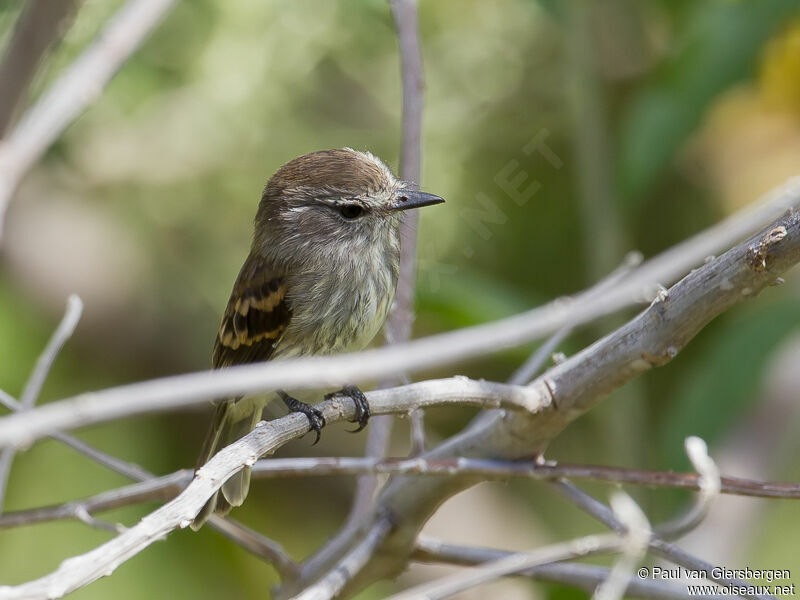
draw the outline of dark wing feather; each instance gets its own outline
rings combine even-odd
[[[215,343],[212,360],[214,368],[269,360],[291,319],[291,311],[286,301],[286,279],[263,261],[251,255],[245,262],[234,285],[232,293],[225,311]]]

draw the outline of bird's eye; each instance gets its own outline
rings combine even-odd
[[[342,216],[346,219],[350,220],[355,219],[363,215],[364,209],[360,205],[356,204],[346,204],[339,207],[339,211]]]

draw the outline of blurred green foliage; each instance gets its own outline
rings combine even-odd
[[[534,1],[419,0],[426,75],[423,187],[446,197],[447,204],[421,216],[416,336],[501,318],[592,284],[591,254],[599,251],[597,230],[581,211],[606,197],[619,225],[620,252],[637,247],[650,256],[721,218],[737,205],[730,188],[764,191],[795,171],[800,159],[800,108],[794,95],[800,62],[774,60],[764,49],[780,40],[798,51],[800,4],[795,0],[662,0]],[[218,318],[249,243],[254,209],[267,176],[294,155],[340,145],[371,150],[396,167],[400,145],[401,93],[396,42],[390,12],[384,0],[182,2],[111,83],[102,98],[73,125],[28,178],[9,212],[0,260],[0,388],[18,395],[70,292],[77,291],[86,301],[85,317],[47,382],[42,401],[139,379],[206,368]],[[721,453],[753,415],[771,407],[767,379],[798,325],[797,280],[791,279],[710,325],[674,362],[627,387],[564,432],[548,453],[551,459],[658,469],[686,469],[681,440],[699,434]],[[74,598],[260,598],[276,580],[271,568],[212,533],[179,531],[129,562],[110,577],[74,594]],[[352,479],[259,482],[236,517],[277,539],[298,559],[309,554],[335,531],[349,505]],[[209,411],[132,419],[81,431],[82,438],[160,474],[193,464]],[[125,481],[52,442],[43,442],[17,457],[6,505],[10,510],[63,501],[121,485]],[[17,583],[41,574],[109,536],[69,521],[0,532],[0,583]],[[747,500],[759,504],[764,528],[741,540],[740,566],[800,569],[800,561],[786,532],[800,526],[800,513],[794,503]],[[527,547],[596,529],[596,525],[539,485],[516,481],[502,492],[525,507],[540,533]],[[78,56],[122,2],[86,0],[64,43],[46,64],[31,93],[34,99]],[[797,478],[797,419],[750,433],[785,454],[759,457],[762,478]],[[440,371],[503,380],[525,359],[532,346]],[[313,450],[306,439],[289,445],[280,454],[360,454],[364,438],[330,430]],[[635,490],[636,497],[654,517],[666,518],[688,500],[688,494]],[[473,413],[447,410],[428,415],[432,441],[459,430]],[[620,322],[612,319],[574,334],[562,350],[573,353]],[[587,174],[579,165],[609,169],[607,190],[580,187]],[[570,106],[598,107],[597,132],[578,127]],[[8,39],[20,3],[0,3],[0,42]],[[584,597],[565,587],[530,585],[531,597]],[[153,506],[114,511],[102,518],[131,524]],[[570,57],[570,35],[588,35],[590,58]],[[393,451],[406,452],[406,424],[400,423]],[[363,594],[379,598],[394,589],[388,582]],[[758,124],[781,116],[780,135]],[[735,117],[725,116],[731,94],[739,94]],[[574,87],[575,69],[596,85]],[[749,127],[763,133],[756,141],[736,134]],[[787,102],[763,102],[765,86]],[[715,114],[727,138],[706,126]]]

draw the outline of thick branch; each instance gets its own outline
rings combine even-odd
[[[649,368],[662,365],[675,357],[681,348],[715,316],[774,282],[777,276],[800,260],[800,219],[795,211],[791,211],[762,232],[692,272],[629,323],[549,371],[532,383],[532,387],[554,402],[536,415],[516,415],[495,411],[478,418],[470,428],[427,455],[434,458],[456,455],[476,457],[488,456],[514,458],[543,452],[550,441],[572,421],[626,382]],[[468,477],[437,480],[395,477],[385,488],[375,511],[390,511],[396,526],[372,562],[362,572],[362,576],[348,593],[372,581],[396,575],[406,564],[418,532],[429,517],[445,499],[480,480]],[[304,576],[309,582],[330,566],[312,558],[304,566]],[[366,520],[363,531],[368,531],[371,523]]]

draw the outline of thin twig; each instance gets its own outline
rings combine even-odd
[[[422,58],[419,36],[416,0],[389,0],[396,28],[401,62],[401,73],[403,94],[402,143],[400,174],[403,180],[418,185],[421,180],[421,152],[422,118],[424,84]],[[414,284],[415,278],[418,211],[409,211],[405,214],[401,230],[402,244],[399,275],[394,306],[386,324],[386,330],[389,343],[401,343],[410,339],[413,317]]]
[[[487,480],[498,480],[513,477],[521,477],[539,480],[580,479],[589,481],[691,490],[702,489],[698,474],[640,470],[593,465],[549,464],[539,465],[531,461],[514,461],[462,458],[428,459],[376,459],[361,457],[304,457],[260,460],[252,468],[253,478],[312,477],[372,474],[402,474],[424,476],[475,476]],[[112,490],[81,500],[72,501],[64,504],[17,511],[0,515],[0,529],[72,517],[72,507],[79,504],[92,513],[143,502],[170,500],[179,494],[192,479],[193,470],[184,469],[174,473],[149,480],[146,487],[136,484]],[[721,477],[720,493],[765,498],[800,499],[800,483],[780,483]]]
[[[77,295],[73,294],[68,297],[66,311],[59,325],[53,334],[44,350],[38,359],[33,371],[20,397],[20,403],[23,411],[31,408],[35,403],[56,358],[66,342],[73,334],[83,311],[83,303]]]
[[[300,572],[299,565],[291,559],[281,545],[239,522],[227,517],[222,517],[218,515],[212,515],[208,522],[214,529],[232,541],[272,564],[284,582],[290,582],[296,579]]]
[[[56,358],[63,346],[73,333],[82,313],[83,305],[79,297],[74,294],[68,297],[65,313],[59,325],[51,337],[43,352],[38,359],[33,371],[26,384],[19,405],[21,411],[26,411],[32,408],[39,396],[42,387]],[[15,452],[14,447],[4,448],[0,457],[0,513],[2,513],[8,479]]]
[[[415,550],[412,556],[414,560],[427,563],[446,563],[458,565],[471,566],[500,559],[516,553],[510,551],[491,548],[458,546],[422,536],[417,541]],[[520,575],[543,581],[559,583],[580,588],[591,593],[599,584],[607,578],[610,570],[606,568],[578,563],[561,562],[537,566],[518,573]],[[690,597],[685,589],[664,581],[631,577],[627,583],[626,596],[651,600],[684,600]],[[709,600],[712,596],[698,596]]]
[[[707,573],[709,580],[723,586],[734,586],[744,589],[749,587],[747,583],[740,579],[716,576],[720,574],[724,574],[725,570],[693,556],[671,543],[654,536],[649,543],[650,551],[672,562],[692,571]],[[624,530],[624,526],[614,515],[607,505],[573,485],[567,484],[559,486],[564,495],[580,508],[613,530],[618,531]],[[746,594],[745,597],[763,600],[774,600],[774,596],[757,594],[753,595]]]
[[[685,448],[688,456],[699,476],[699,493],[697,499],[685,513],[674,520],[660,525],[656,530],[656,535],[663,539],[675,539],[694,529],[706,516],[711,506],[721,492],[722,486],[722,479],[717,465],[709,455],[707,446],[704,440],[695,436],[691,436],[685,440]]]
[[[0,235],[7,205],[23,177],[58,137],[88,106],[99,98],[106,84],[160,22],[176,0],[129,0],[111,19],[98,37],[22,118],[6,139],[0,142]]]
[[[623,492],[617,491],[611,496],[611,504],[615,517],[623,524],[625,531],[620,549],[620,556],[615,563],[610,572],[607,579],[595,590],[591,600],[620,600],[625,595],[628,583],[632,579],[634,570],[644,556],[652,534],[649,521],[641,509],[632,498]]]
[[[132,484],[113,490],[105,491],[85,499],[68,502],[63,504],[11,512],[0,515],[0,529],[3,529],[63,519],[74,519],[79,509],[91,514],[140,503],[171,500],[187,487],[193,476],[193,470],[184,469],[168,475]]]
[[[335,568],[330,571],[321,579],[295,596],[293,600],[329,600],[335,598],[347,584],[363,567],[373,555],[376,549],[385,537],[391,528],[391,524],[388,518],[378,520],[360,542],[338,562]]]
[[[58,432],[48,436],[53,439],[67,446],[96,463],[108,469],[135,481],[143,481],[155,477],[153,474],[134,463],[123,460],[101,451],[79,439],[64,433]]]
[[[541,371],[556,349],[576,328],[573,324],[567,323],[557,331],[541,345],[536,350],[514,373],[507,382],[511,384],[523,385],[528,383]],[[643,257],[640,252],[629,252],[620,266],[615,269],[604,278],[587,290],[587,298],[591,293],[599,296],[616,285],[642,263]]]
[[[604,534],[587,536],[521,553],[514,553],[508,556],[476,566],[468,571],[444,577],[435,581],[417,586],[390,597],[389,600],[440,600],[459,592],[507,575],[519,573],[544,564],[583,557],[590,553],[618,549],[623,542],[617,534]]]

